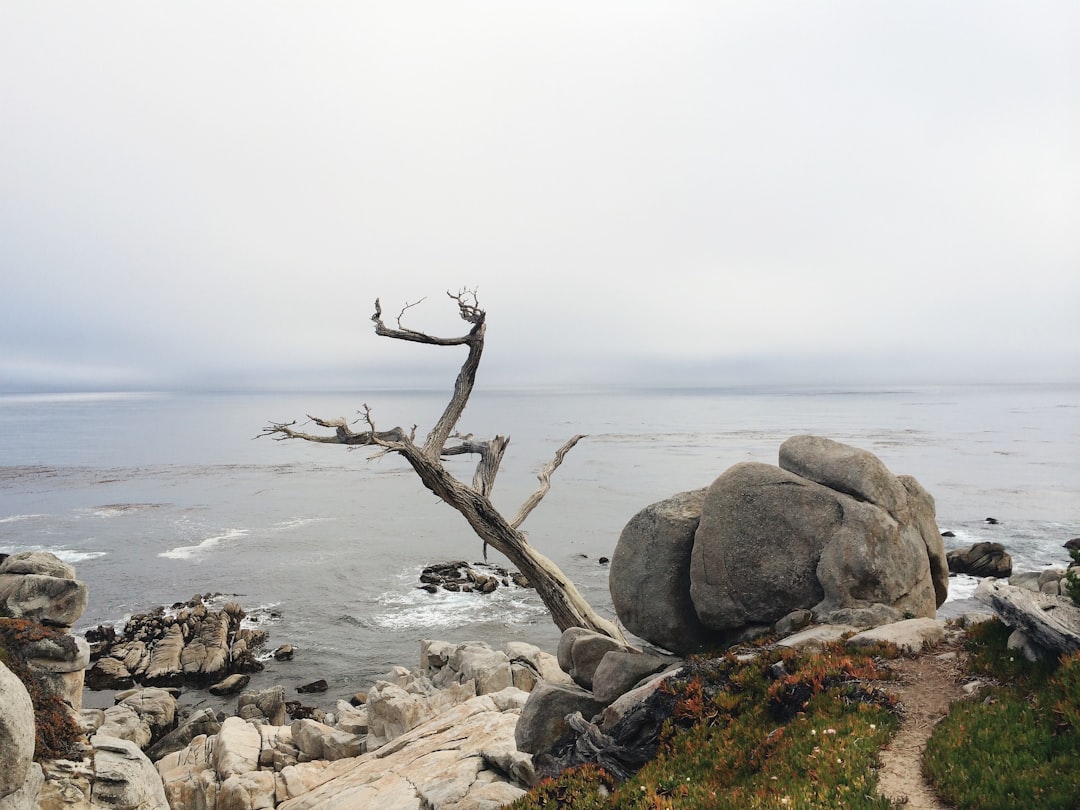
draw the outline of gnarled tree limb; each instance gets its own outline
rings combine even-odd
[[[540,487],[525,501],[512,521],[507,521],[489,499],[509,438],[499,435],[484,442],[453,434],[472,392],[483,349],[487,314],[480,307],[474,291],[464,290],[448,296],[457,303],[461,319],[472,326],[466,335],[444,339],[402,326],[402,316],[416,304],[407,304],[398,315],[396,328],[387,327],[383,320],[381,303],[377,298],[373,318],[376,335],[434,346],[468,346],[468,353],[458,374],[449,403],[421,446],[415,443],[415,429],[408,435],[399,426],[387,431],[377,431],[369,408],[365,404],[363,414],[368,430],[353,431],[344,418],[332,419],[309,417],[317,425],[335,430],[333,435],[315,435],[295,429],[295,422],[270,424],[260,433],[279,440],[296,439],[316,442],[379,447],[382,453],[397,453],[406,460],[429,490],[464,516],[483,543],[502,553],[526,576],[537,591],[556,624],[563,630],[577,626],[593,629],[625,643],[624,635],[614,623],[598,615],[554,562],[534,549],[519,528],[550,489],[550,477],[582,436],[575,436],[565,443],[539,474]],[[480,456],[470,487],[457,479],[442,465],[443,458],[467,454]],[[447,446],[452,437],[459,443]]]

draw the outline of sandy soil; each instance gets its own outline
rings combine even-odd
[[[960,634],[956,634],[942,645],[912,658],[900,658],[890,662],[890,668],[900,676],[892,688],[903,708],[901,727],[896,737],[882,752],[877,793],[903,805],[906,810],[949,810],[949,806],[939,800],[923,774],[922,758],[928,738],[938,722],[946,716],[952,703],[965,697],[962,687],[965,657]]]

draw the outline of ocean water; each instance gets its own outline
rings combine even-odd
[[[331,691],[308,702],[330,707],[396,664],[417,665],[420,639],[530,641],[553,651],[559,634],[533,591],[506,587],[491,595],[430,593],[417,589],[419,571],[431,562],[480,559],[481,545],[460,516],[424,489],[408,467],[393,455],[372,461],[370,450],[255,437],[267,422],[306,418],[305,414],[355,418],[364,401],[372,406],[378,428],[418,424],[421,437],[446,404],[443,391],[377,391],[364,393],[0,395],[0,552],[45,548],[74,565],[90,589],[90,603],[77,629],[122,622],[130,615],[206,592],[226,594],[246,607],[252,623],[270,632],[269,649],[286,642],[298,649],[293,662],[269,662],[252,686],[285,685],[287,689],[326,677]],[[912,474],[935,496],[940,529],[956,533],[947,548],[989,539],[1006,543],[1018,571],[1069,563],[1063,542],[1080,534],[1080,387],[974,387],[817,389],[477,391],[460,425],[462,432],[512,437],[492,500],[509,514],[536,488],[536,473],[570,435],[587,433],[554,476],[552,490],[524,526],[532,542],[566,571],[594,606],[611,615],[603,556],[610,556],[623,526],[641,507],[681,491],[705,486],[733,463],[748,460],[775,463],[780,442],[792,434],[817,433],[873,451],[895,472]],[[975,582],[953,578],[950,599],[969,596]],[[447,463],[467,481],[473,471],[467,458]]]

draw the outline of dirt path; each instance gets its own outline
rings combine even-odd
[[[914,658],[900,658],[890,662],[890,668],[898,673],[899,679],[893,689],[904,709],[900,730],[889,746],[882,751],[877,793],[903,805],[906,810],[950,810],[935,795],[923,774],[922,759],[927,741],[936,724],[948,714],[950,704],[966,696],[961,687],[965,656],[960,635],[958,634],[943,644]]]

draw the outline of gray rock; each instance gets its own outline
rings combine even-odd
[[[963,574],[979,577],[1009,578],[1012,574],[1012,559],[1001,543],[991,542],[979,542],[965,549],[955,549],[947,553],[949,571],[956,574]]]
[[[885,625],[861,632],[847,640],[847,645],[854,647],[871,646],[876,643],[883,642],[895,644],[903,653],[917,653],[929,646],[933,646],[943,641],[945,633],[945,622],[927,618],[916,618]]]
[[[515,741],[518,749],[533,755],[549,751],[561,742],[569,739],[573,733],[565,718],[577,711],[585,718],[591,718],[603,709],[603,704],[590,692],[575,685],[558,684],[541,682],[532,691],[522,710],[515,729]]]
[[[870,452],[818,436],[800,435],[788,439],[780,446],[779,463],[780,468],[833,490],[880,507],[899,520],[907,501],[907,493],[903,486],[878,458]]]
[[[795,609],[811,607],[824,599],[825,591],[815,574],[826,543],[839,529],[846,510],[837,501],[846,497],[791,473],[766,464],[747,462],[730,467],[708,489],[691,556],[691,598],[701,621],[716,632],[733,631],[748,624],[771,624]],[[854,510],[861,505],[848,497],[847,501]]]
[[[1022,588],[1036,592],[1040,590],[1040,584],[1041,572],[1033,571],[1018,573],[1011,575],[1008,580],[1009,584],[1013,586]]]
[[[784,463],[855,493],[848,495],[782,469],[755,463],[737,464],[718,478],[707,491],[691,557],[691,596],[699,616],[708,627],[731,634],[746,626],[771,624],[795,609],[812,609],[823,621],[835,621],[834,612],[883,605],[895,612],[890,616],[932,617],[948,592],[931,497],[911,478],[896,478],[865,452],[811,437],[795,437],[783,448]],[[831,466],[850,455],[859,473],[846,476]],[[811,453],[821,447],[824,458],[816,467]],[[886,506],[872,504],[871,497],[881,500]]]
[[[668,499],[646,507],[635,515],[624,527],[612,556],[609,573],[609,588],[615,610],[621,622],[629,631],[651,643],[680,654],[687,654],[717,641],[716,634],[708,630],[698,617],[690,597],[690,567],[694,536],[701,518],[705,489],[677,494]]]
[[[799,609],[788,614],[777,621],[773,628],[775,633],[780,636],[786,636],[791,634],[808,626],[813,620],[813,612],[805,609]]]
[[[635,653],[613,650],[605,654],[594,672],[592,680],[594,695],[597,701],[606,705],[632,689],[645,678],[668,668],[679,665],[680,660],[643,653]]]
[[[859,628],[853,626],[841,624],[822,624],[815,625],[780,640],[777,645],[805,652],[818,652],[828,644],[841,640],[845,635],[857,633]]]
[[[168,733],[146,750],[146,754],[150,760],[155,762],[167,755],[184,748],[196,737],[200,735],[217,735],[221,725],[213,709],[205,708],[193,714],[176,728]]]
[[[35,726],[34,711],[30,696],[22,682],[0,660],[0,800],[22,789],[29,775],[35,746]]]
[[[246,707],[250,707],[263,717],[273,726],[280,726],[285,724],[286,714],[284,688],[280,685],[263,690],[244,692],[239,696],[237,706],[238,712]]]
[[[0,615],[16,618],[24,618],[47,625],[67,628],[73,625],[85,610],[88,599],[88,591],[86,585],[74,579],[37,574],[0,573]]]
[[[76,573],[74,568],[51,553],[40,551],[22,551],[10,555],[0,562],[0,574],[36,574],[65,579],[75,579]]]
[[[586,689],[591,689],[594,672],[606,653],[614,650],[629,651],[627,646],[607,636],[597,632],[580,628],[569,628],[560,639],[559,652],[560,665],[565,657],[569,660],[568,673],[575,683]]]
[[[40,801],[43,788],[45,784],[44,777],[41,766],[37,763],[31,763],[26,780],[13,792],[5,796],[0,793],[0,810],[31,810],[45,806]]]
[[[209,692],[214,695],[220,696],[238,693],[247,687],[250,680],[250,675],[237,673],[229,676],[208,688]]]

